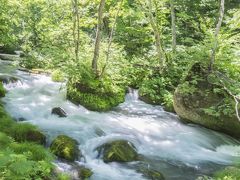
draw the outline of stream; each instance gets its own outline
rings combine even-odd
[[[60,83],[52,82],[50,77],[43,75],[35,75],[20,71],[13,67],[9,61],[0,61],[0,74],[7,74],[17,77],[20,81],[4,85],[8,92],[3,100],[6,110],[16,119],[24,118],[26,121],[20,123],[28,122],[38,126],[47,136],[48,140],[48,145],[58,134],[65,134],[75,139],[80,143],[79,147],[86,160],[81,159],[78,163],[92,169],[94,173],[90,180],[141,180],[146,178],[135,170],[139,164],[146,166],[161,172],[167,180],[192,180],[202,175],[210,175],[215,171],[225,167],[234,163],[236,159],[240,159],[240,143],[236,140],[226,135],[200,127],[196,125],[182,123],[176,115],[164,111],[161,106],[156,106],[150,105],[138,100],[138,94],[136,90],[132,90],[126,96],[126,101],[111,111],[103,113],[93,112],[88,110],[81,106],[77,106],[66,99],[66,91],[64,83]],[[119,139],[123,139],[131,141],[137,148],[138,153],[144,156],[144,162],[120,163],[112,163],[106,164],[98,156],[96,148],[104,143]],[[68,118],[60,118],[51,114],[52,107],[62,107],[68,114]],[[68,165],[57,161],[57,165],[67,172]]]

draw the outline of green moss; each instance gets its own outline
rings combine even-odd
[[[121,103],[124,102],[125,96],[125,92],[123,89],[117,88],[114,91],[112,88],[102,84],[98,81],[93,81],[95,82],[88,82],[88,84],[75,83],[77,84],[68,83],[67,94],[68,99],[69,99],[75,103],[83,105],[85,107],[90,110],[97,111],[107,111]]]
[[[214,180],[239,180],[240,178],[240,168],[234,167],[228,167],[224,169],[224,170],[216,172],[214,176]]]
[[[123,140],[117,140],[103,145],[100,149],[103,148],[103,158],[104,162],[128,162],[138,160],[138,155],[135,148],[133,144],[127,141]]]
[[[82,167],[81,167],[79,171],[79,177],[83,180],[85,180],[91,177],[93,174],[92,170],[88,168]]]
[[[2,82],[0,82],[0,97],[4,97],[6,92],[3,86]]]
[[[9,135],[14,138],[17,142],[23,142],[27,141],[32,142],[43,145],[46,143],[46,136],[42,133],[33,125],[25,123],[15,123],[9,130]]]
[[[76,140],[69,137],[65,135],[58,135],[55,140],[51,143],[50,148],[51,152],[60,158],[67,159],[65,160],[72,161],[77,160],[81,154],[79,149],[78,146],[78,142]]]
[[[162,173],[152,169],[146,168],[139,168],[137,171],[143,174],[143,176],[149,179],[154,180],[163,180],[165,179]]]
[[[30,160],[37,161],[44,161],[42,160],[49,161],[53,159],[52,153],[51,155],[50,152],[46,150],[43,146],[32,143],[28,143],[29,142],[25,143],[12,143],[10,146],[13,151],[17,154],[22,154],[27,153],[29,157]]]

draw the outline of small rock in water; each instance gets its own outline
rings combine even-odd
[[[58,115],[60,117],[67,117],[67,115],[65,111],[60,107],[56,107],[52,109],[52,114]]]
[[[22,117],[18,118],[18,121],[23,122],[21,121],[26,121],[26,119]]]

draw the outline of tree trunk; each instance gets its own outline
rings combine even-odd
[[[106,55],[106,62],[102,70],[100,77],[103,75],[108,64],[110,53],[111,46],[113,38],[114,32],[116,26],[118,15],[122,6],[123,2],[123,0],[121,0],[120,4],[117,10],[117,13],[116,13],[113,25],[111,31],[109,38],[107,50]]]
[[[74,41],[75,53],[75,59],[77,63],[79,59],[79,52],[80,36],[80,29],[79,24],[80,26],[79,22],[80,20],[78,6],[78,0],[72,0],[73,14],[73,37]]]
[[[176,29],[175,16],[174,1],[175,0],[170,0],[171,12],[171,21],[172,35],[172,52],[175,53],[176,51]]]
[[[224,0],[221,0],[219,14],[218,23],[217,23],[215,32],[214,37],[214,45],[212,49],[211,56],[210,64],[209,67],[209,71],[212,71],[213,70],[213,66],[215,62],[215,57],[216,51],[218,44],[218,37],[222,23],[224,14]]]
[[[94,52],[94,56],[92,62],[92,67],[93,71],[97,77],[98,75],[98,64],[99,52],[101,36],[101,29],[103,16],[103,12],[105,4],[105,0],[101,0],[100,3],[98,11],[98,21],[96,34],[95,45]]]
[[[154,32],[155,41],[156,45],[157,52],[161,68],[162,66],[163,68],[164,62],[164,56],[161,43],[160,33],[157,27],[156,22],[152,13],[152,0],[148,0],[148,15],[150,22],[151,25]]]

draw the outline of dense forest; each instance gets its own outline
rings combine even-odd
[[[61,180],[76,179],[111,180],[144,179],[165,180],[240,180],[240,0],[0,0],[0,170],[0,179],[6,180],[51,179]]]

